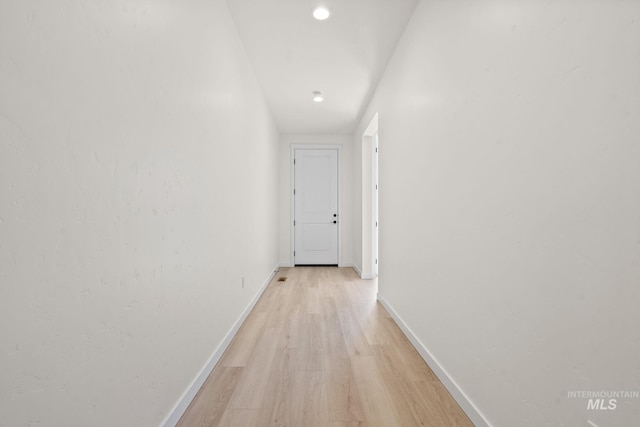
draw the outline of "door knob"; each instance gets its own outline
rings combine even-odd
[[[338,222],[335,220],[334,219],[333,224],[336,224]]]
[[[337,217],[337,213],[336,215],[334,212],[333,217]]]

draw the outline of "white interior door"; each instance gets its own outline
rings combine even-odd
[[[294,265],[338,265],[338,232],[339,228],[338,203],[338,149],[294,149]]]

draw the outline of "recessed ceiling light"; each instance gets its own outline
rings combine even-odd
[[[313,101],[318,103],[323,102],[323,97],[321,92],[317,91],[313,92]]]
[[[330,11],[327,9],[323,7],[319,7],[314,10],[313,15],[315,19],[320,20],[324,20],[328,19],[330,15]]]

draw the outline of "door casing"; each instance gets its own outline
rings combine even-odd
[[[290,265],[295,267],[295,260],[294,256],[295,246],[295,230],[294,226],[295,214],[295,201],[294,197],[295,175],[294,159],[296,150],[317,150],[330,149],[337,150],[338,156],[337,182],[338,188],[337,192],[338,220],[337,226],[338,230],[338,265],[341,266],[342,230],[341,196],[342,192],[341,178],[342,172],[342,145],[338,144],[290,144],[290,249]]]
[[[375,150],[374,135],[379,136],[378,121],[378,113],[376,113],[371,120],[368,126],[362,135],[361,180],[361,230],[361,255],[359,260],[360,264],[360,274],[362,279],[372,279],[376,278],[377,274],[375,267],[375,261],[379,256],[379,238],[374,249],[374,243],[375,223],[373,204],[374,200],[375,182],[376,180],[373,175],[375,166],[374,161]]]

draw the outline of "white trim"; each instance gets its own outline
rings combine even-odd
[[[279,268],[290,268],[294,266],[291,263],[287,262],[282,262],[279,264]]]
[[[380,294],[378,293],[377,298],[380,303],[386,310],[410,341],[414,347],[429,366],[470,419],[476,427],[492,427],[486,418],[461,389],[431,353]]]
[[[361,272],[361,279],[366,280],[372,280],[378,277],[377,276],[376,274],[362,274]]]
[[[294,159],[295,155],[295,150],[301,149],[314,150],[337,150],[338,162],[337,180],[338,192],[338,249],[338,263],[340,265],[342,241],[342,214],[341,210],[342,184],[342,144],[308,144],[292,143],[290,146],[290,265],[295,266],[294,252],[295,250],[295,229],[293,224],[295,217],[295,201],[294,197],[295,175]]]
[[[361,262],[363,275],[361,275],[363,279],[372,279],[377,277],[376,269],[374,265],[375,257],[373,243],[374,225],[373,210],[375,186],[373,174],[374,170],[375,149],[376,143],[374,136],[379,133],[379,115],[377,112],[372,118],[362,135],[361,142],[362,151],[361,166],[360,172],[362,181],[361,186],[361,216],[360,220],[361,232]],[[370,222],[370,226],[365,230],[365,224]],[[367,158],[367,153],[370,151],[371,158]]]
[[[347,262],[349,263],[341,263],[337,266],[340,268],[351,268],[355,270],[358,275],[360,275],[360,271],[357,266],[353,263],[351,262]]]
[[[296,143],[290,144],[290,149],[299,149],[320,150],[324,149],[329,150],[342,150],[343,146],[342,144],[316,144]]]
[[[361,279],[365,279],[362,277],[362,273],[359,267],[354,263],[346,263],[346,264],[339,266],[342,267],[348,267],[352,268]]]
[[[376,132],[378,132],[379,118],[379,114],[377,111],[372,118],[369,124],[363,133],[363,135],[367,136],[371,136]]]
[[[362,274],[362,273],[360,268],[354,263],[352,267],[361,278]]]
[[[354,263],[347,263],[349,264],[344,264],[344,267],[351,267],[361,278],[362,274],[360,268]]]
[[[372,154],[371,163],[372,178],[371,183],[371,267],[372,275],[376,277],[378,276],[378,263],[379,253],[378,229],[379,215],[378,206],[379,202],[378,199],[379,193],[377,188],[376,188],[379,182],[378,171],[378,150],[379,142],[378,131],[377,128],[371,139],[372,145],[371,156]]]
[[[295,214],[295,201],[294,197],[295,177],[295,168],[294,164],[295,158],[295,146],[298,144],[291,144],[290,147],[290,264],[293,268],[295,265],[295,259],[294,255],[295,249],[295,230],[294,226]]]
[[[276,266],[273,271],[263,283],[255,296],[220,344],[183,394],[160,425],[163,427],[175,427],[182,416],[226,350],[242,325],[256,304],[266,288],[273,278],[280,267]]]

